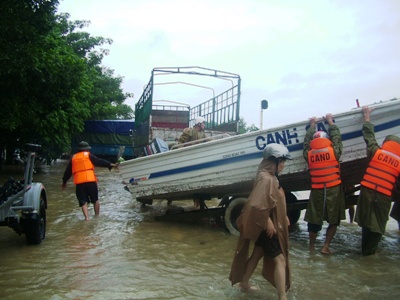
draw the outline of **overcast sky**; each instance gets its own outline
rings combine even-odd
[[[135,93],[135,97],[125,102],[134,107],[151,75],[152,69],[156,67],[174,67],[197,66],[238,74],[242,81],[241,107],[240,114],[248,125],[260,125],[260,102],[264,99],[268,100],[270,106],[263,113],[263,128],[305,120],[311,117],[344,112],[356,107],[356,98],[363,105],[400,96],[400,1],[395,0],[239,0],[60,0],[59,12],[68,12],[71,20],[87,20],[92,23],[85,30],[93,35],[113,39],[113,45],[107,46],[111,53],[103,60],[103,64],[124,78],[123,91]],[[189,104],[195,105],[208,99]]]

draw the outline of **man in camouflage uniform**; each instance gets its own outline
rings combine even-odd
[[[194,119],[195,125],[191,128],[185,128],[182,134],[178,140],[178,143],[181,144],[195,141],[206,138],[205,131],[204,133],[205,125],[205,120],[203,117],[199,116]],[[204,208],[204,200],[197,197],[193,199],[195,207],[199,207]],[[168,205],[171,205],[172,201],[168,201]],[[190,144],[189,145],[197,144],[195,142]]]
[[[386,229],[386,225],[389,218],[389,213],[392,203],[394,186],[399,177],[400,167],[399,168],[400,156],[400,138],[393,135],[388,135],[385,139],[381,148],[377,143],[374,132],[374,126],[370,121],[370,114],[373,109],[366,106],[363,107],[364,123],[362,128],[363,136],[367,146],[367,157],[369,161],[369,165],[361,182],[360,193],[357,206],[356,216],[355,220],[362,229],[362,255],[365,256],[375,254],[379,243]],[[393,162],[389,165],[387,162]]]
[[[345,219],[345,198],[341,182],[339,162],[343,147],[339,128],[333,122],[332,114],[327,114],[324,119],[329,123],[328,133],[322,132],[316,132],[317,119],[314,117],[310,119],[310,126],[306,133],[304,142],[303,155],[309,166],[312,183],[312,187],[308,204],[304,220],[308,222],[309,242],[309,249],[312,253],[315,249],[315,243],[318,233],[322,228],[323,222],[327,221],[329,225],[326,231],[326,236],[324,244],[321,250],[322,254],[331,254],[329,247],[339,225],[341,220]],[[331,166],[324,171],[326,175],[322,176],[317,174],[313,177],[313,172],[320,172],[321,167],[312,164],[311,159],[312,152],[322,151],[329,149],[329,153],[333,153],[330,161]],[[330,145],[320,149],[313,149],[312,145],[314,140],[322,138],[329,141],[323,142]],[[324,179],[319,183],[314,183],[320,179]],[[326,176],[328,171],[333,173]],[[329,184],[330,179],[333,184]]]
[[[195,141],[197,140],[206,138],[204,130],[205,126],[205,120],[204,118],[199,116],[195,118],[195,124],[193,128],[185,128],[182,134],[178,139],[178,143],[185,143]]]

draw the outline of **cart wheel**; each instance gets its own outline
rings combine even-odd
[[[225,211],[224,222],[225,220],[225,225],[227,229],[232,235],[236,235],[239,236],[240,234],[236,224],[236,221],[239,216],[244,205],[247,200],[247,198],[239,197],[240,198],[236,198],[229,203],[228,206]]]
[[[301,211],[302,210],[291,210],[286,212],[290,222],[290,225],[293,225],[297,223],[300,217]],[[293,193],[289,192],[288,192],[286,194],[285,192],[286,202],[287,203],[293,203],[297,202],[297,198]]]
[[[46,227],[46,213],[45,202],[43,198],[41,196],[40,203],[40,209],[39,213],[35,214],[34,214],[29,218],[26,221],[26,231],[25,229],[26,239],[28,244],[39,244],[45,239]]]

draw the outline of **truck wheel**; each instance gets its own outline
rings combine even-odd
[[[240,197],[232,200],[228,205],[228,206],[225,211],[224,219],[226,228],[232,235],[236,235],[239,236],[240,234],[236,224],[236,221],[239,216],[244,205],[247,200],[247,198]]]
[[[291,210],[286,212],[290,222],[290,225],[293,225],[297,223],[300,217],[301,211],[302,210]],[[286,194],[285,192],[286,199],[286,203],[293,203],[297,202],[297,197],[292,193],[291,192],[287,192]]]
[[[45,202],[43,198],[41,196],[40,203],[40,210],[37,214],[33,214],[26,220],[25,229],[26,239],[28,244],[39,244],[45,239],[46,227],[46,213]]]

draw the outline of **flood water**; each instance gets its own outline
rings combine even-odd
[[[0,299],[220,299],[278,299],[275,289],[261,277],[261,262],[252,277],[250,282],[260,289],[247,294],[231,286],[228,277],[237,239],[222,229],[211,226],[194,226],[154,221],[154,216],[165,210],[166,202],[152,207],[142,208],[124,188],[118,173],[107,169],[96,168],[99,179],[99,195],[101,203],[101,216],[93,218],[93,206],[89,207],[91,220],[85,222],[75,196],[75,188],[70,180],[65,191],[61,190],[61,179],[67,161],[59,161],[53,165],[44,167],[34,175],[34,180],[45,184],[48,199],[46,239],[39,245],[26,245],[25,235],[19,236],[9,227],[0,227]],[[345,220],[339,228],[331,247],[335,254],[331,256],[308,253],[308,236],[303,218],[304,210],[301,219],[290,236],[291,242],[290,258],[292,274],[292,287],[288,294],[288,299],[398,299],[400,292],[400,234],[395,221],[391,219],[377,255],[365,258],[360,255],[360,227]],[[0,172],[0,184],[4,183],[7,177],[12,176],[16,179],[22,179],[22,169],[6,166]],[[320,234],[317,242],[322,246],[324,236]]]

